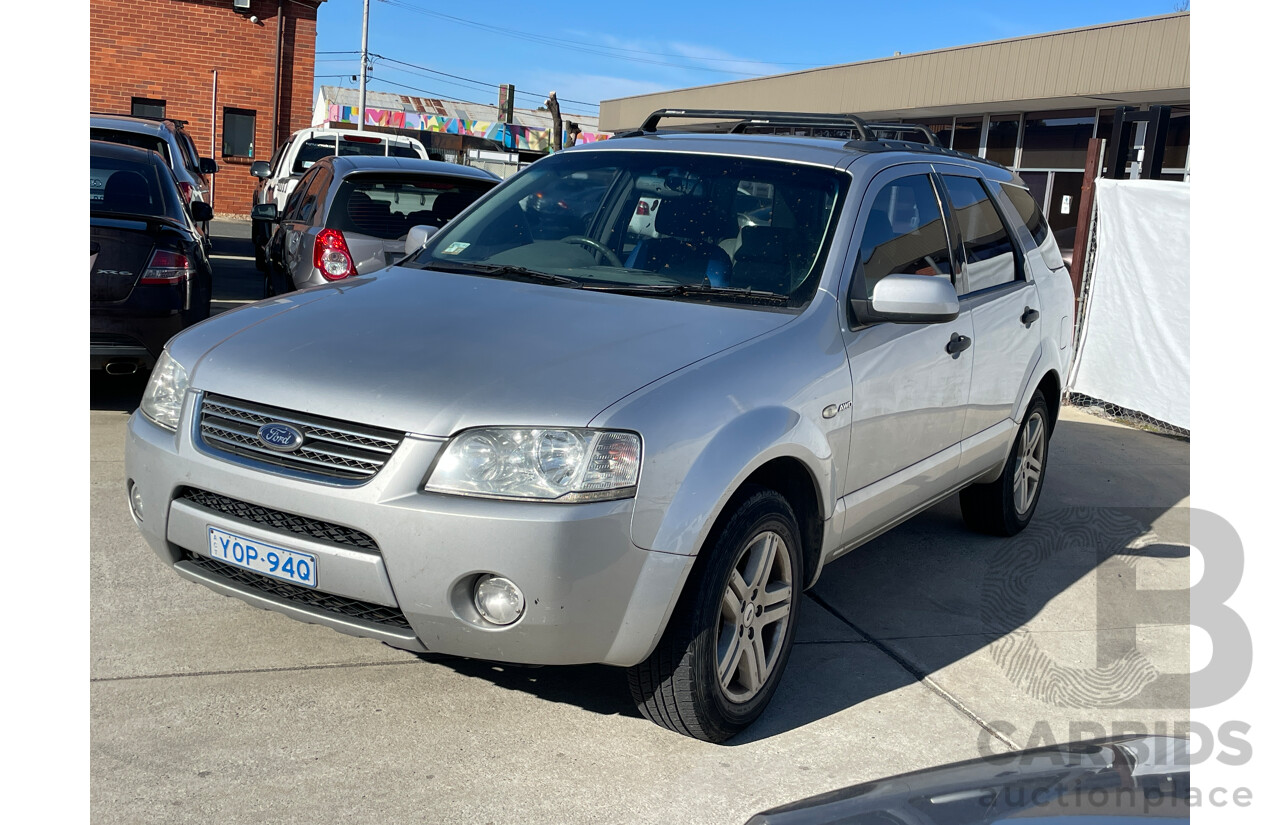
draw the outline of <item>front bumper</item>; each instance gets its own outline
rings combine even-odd
[[[129,420],[126,448],[126,479],[140,488],[144,518],[136,523],[151,547],[182,576],[258,606],[354,635],[370,637],[404,649],[527,664],[635,664],[647,657],[659,639],[694,558],[639,549],[629,540],[633,500],[571,504],[499,501],[419,492],[422,481],[443,440],[409,435],[374,479],[360,486],[332,485],[292,478],[217,457],[198,447],[192,428],[197,392],[188,393],[178,434],[160,429],[136,411]],[[318,590],[276,585],[275,580],[217,566],[208,559],[208,527],[315,555]],[[276,517],[256,521],[203,505],[183,492],[193,489],[284,514],[362,531],[377,542],[376,551],[280,528]],[[486,623],[474,610],[469,596],[476,577],[486,572],[508,577],[524,591],[527,607],[519,621],[503,628]]]

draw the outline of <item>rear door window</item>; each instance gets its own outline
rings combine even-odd
[[[980,181],[975,178],[947,175],[942,175],[957,222],[966,259],[967,292],[971,293],[1012,282],[1020,278],[1020,262],[1011,238],[997,208]]]
[[[387,240],[403,239],[414,225],[442,226],[495,185],[497,181],[471,180],[422,175],[384,174],[356,174],[345,178],[335,196],[326,223],[329,228]]]
[[[947,235],[937,194],[928,175],[920,174],[896,179],[882,188],[876,196],[868,213],[858,257],[868,299],[880,280],[889,274],[909,274],[952,277],[952,265]]]

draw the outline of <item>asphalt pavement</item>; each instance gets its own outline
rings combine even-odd
[[[1131,730],[1175,732],[1188,720],[1189,629],[1189,444],[1065,410],[1051,443],[1046,485],[1034,524],[1014,540],[987,538],[966,531],[954,497],[830,565],[800,607],[798,641],[779,691],[758,724],[723,746],[673,735],[642,719],[632,707],[622,670],[604,667],[529,668],[405,652],[263,611],[180,579],[152,554],[132,525],[123,494],[124,426],[142,391],[142,379],[98,377],[91,383],[91,804],[94,823],[319,822],[740,823],[758,810],[833,788],[994,752]],[[245,223],[215,222],[215,301],[221,309],[262,296]],[[1171,590],[1157,611],[1135,593]]]

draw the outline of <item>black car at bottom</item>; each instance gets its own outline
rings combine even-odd
[[[195,202],[185,207],[174,176],[162,157],[154,151],[90,140],[91,175],[90,212],[91,260],[90,268],[91,370],[103,369],[115,375],[150,370],[168,339],[184,328],[209,316],[212,287],[212,270],[194,223],[210,220],[213,212],[207,203]]]

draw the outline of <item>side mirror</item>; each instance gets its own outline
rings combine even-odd
[[[262,179],[269,178],[271,173],[270,167],[268,162],[259,160],[252,163],[250,167],[250,174],[255,177]]]
[[[860,322],[935,323],[954,320],[959,314],[958,294],[948,277],[891,273],[875,283],[870,301],[854,301],[854,312]]]
[[[219,168],[217,164],[213,159],[207,158],[199,158],[199,170],[201,174],[206,175],[214,174],[218,172]]]
[[[278,211],[278,206],[274,203],[263,203],[253,205],[251,212],[251,218],[258,221],[275,222],[279,220]]]
[[[420,250],[433,235],[438,231],[439,227],[428,225],[418,225],[411,228],[408,233],[405,242],[405,254],[410,255],[415,253]]]
[[[197,223],[201,223],[209,221],[213,219],[214,215],[211,205],[209,203],[201,201],[194,201],[189,204],[189,210],[192,220]]]

